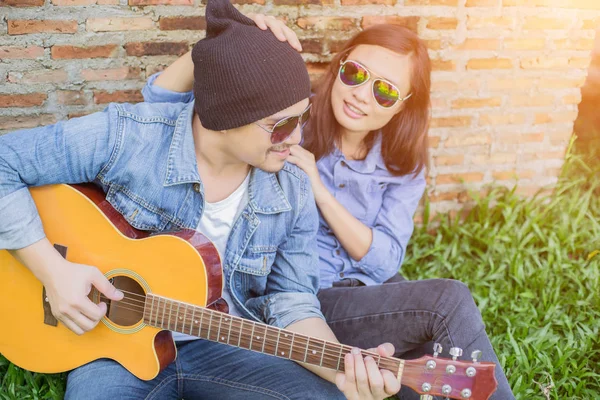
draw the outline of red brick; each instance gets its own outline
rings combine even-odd
[[[33,33],[76,33],[78,28],[77,21],[71,20],[8,20],[8,35],[17,35]]]
[[[67,45],[56,45],[51,48],[51,57],[54,59],[77,59],[100,58],[107,58],[116,56],[117,50],[118,49],[117,45],[112,44],[110,45],[84,47],[80,47]]]
[[[548,78],[544,79],[540,79],[538,86],[541,88],[550,89],[573,88],[579,88],[583,86],[585,82],[585,76],[580,78],[572,79]]]
[[[126,102],[137,103],[143,101],[143,96],[139,90],[123,90],[119,91],[115,91],[111,92],[105,91],[94,91],[94,102],[97,104],[103,104],[113,102],[123,103]]]
[[[434,136],[429,136],[428,141],[429,141],[428,146],[430,148],[437,148],[440,142],[440,137]]]
[[[488,17],[468,16],[467,23],[467,29],[489,29],[490,27],[497,28],[510,28],[514,25],[515,21],[513,18],[503,16],[499,17]]]
[[[555,102],[554,96],[550,95],[515,95],[511,97],[511,103],[510,103],[512,107],[545,107],[553,105]]]
[[[457,99],[452,101],[452,109],[472,108],[493,107],[497,107],[501,105],[502,100],[500,97],[488,98],[483,98],[480,97],[476,98],[463,98]]]
[[[535,78],[508,78],[506,79],[496,79],[488,81],[488,90],[493,91],[510,91],[521,92],[526,91],[534,87],[535,83]]]
[[[201,16],[190,16],[186,17],[180,16],[175,17],[161,17],[159,20],[159,28],[162,30],[206,30],[206,24],[205,17]]]
[[[139,79],[142,71],[138,68],[126,67],[122,67],[120,68],[92,70],[94,69],[85,69],[81,71],[81,76],[86,80],[91,81],[114,80]]]
[[[52,0],[52,4],[58,6],[76,6],[93,5],[97,3],[97,0]]]
[[[397,0],[341,0],[341,5],[345,6],[360,5],[378,4],[383,5],[391,5],[391,6],[395,5]]]
[[[565,111],[561,112],[555,112],[546,114],[542,113],[535,114],[535,124],[543,124],[552,122],[556,123],[560,123],[564,122],[568,123],[572,122],[577,118],[578,112],[576,111]]]
[[[0,129],[5,130],[11,130],[20,129],[31,128],[48,125],[56,123],[56,117],[51,114],[43,114],[39,115],[30,115],[8,116],[4,116],[0,117]]]
[[[545,39],[541,38],[522,38],[518,39],[505,39],[504,44],[505,49],[516,50],[541,50],[545,48]]]
[[[127,43],[125,47],[127,55],[140,57],[141,56],[168,55],[183,55],[189,51],[189,46],[187,42],[136,42],[134,43]]]
[[[560,3],[559,3],[561,7],[579,9],[585,9],[600,10],[600,3],[596,0],[560,0]],[[559,1],[559,0],[555,0],[555,1]]]
[[[63,90],[57,92],[57,97],[59,104],[66,105],[87,105],[87,100],[83,92],[81,91],[77,91]]]
[[[265,0],[232,0],[230,1],[234,4],[238,4],[242,5],[247,4],[252,4],[265,5]]]
[[[300,41],[304,53],[315,53],[320,55],[323,51],[323,41],[319,39],[300,39]]]
[[[587,30],[588,29],[596,29],[600,23],[600,21],[596,18],[594,19],[587,19],[583,20],[583,26],[582,28]]]
[[[500,5],[501,0],[467,0],[466,5],[466,7],[495,7]]]
[[[352,29],[356,27],[356,20],[352,18],[338,17],[318,17],[313,16],[309,17],[301,17],[297,19],[297,25],[301,28],[307,30],[331,30],[346,31]]]
[[[583,58],[573,58],[569,59],[569,67],[577,68],[586,69],[588,68],[591,62],[591,57],[585,57]]]
[[[479,125],[485,126],[486,125],[506,125],[523,124],[525,121],[525,114],[511,114],[505,113],[503,114],[481,114],[479,121]]]
[[[457,18],[443,17],[433,17],[428,20],[426,27],[433,30],[449,30],[456,29],[458,22]]]
[[[279,5],[297,6],[300,5],[333,5],[333,0],[274,0],[272,4]],[[263,5],[265,0],[259,0],[263,3]],[[249,0],[247,1],[251,1],[253,0]]]
[[[62,70],[33,70],[35,71],[14,72],[10,72],[8,76],[8,81],[12,83],[22,83],[26,84],[37,83],[52,83],[63,82],[67,81],[68,77],[66,71]]]
[[[513,64],[511,59],[503,58],[489,58],[485,59],[472,59],[468,60],[466,67],[469,70],[477,70],[500,69],[509,69],[513,68]]]
[[[562,29],[568,29],[572,24],[572,19],[568,18],[550,18],[530,17],[526,17],[523,25],[523,29],[535,30]]]
[[[475,165],[487,165],[491,164],[495,165],[510,164],[514,164],[517,159],[517,153],[506,153],[492,152],[492,155],[476,155],[472,158],[471,163]]]
[[[525,58],[521,59],[521,69],[564,69],[569,67],[569,58],[551,57],[536,57],[534,58]]]
[[[448,136],[445,143],[445,147],[451,148],[452,147],[472,146],[479,145],[486,145],[491,143],[491,138],[490,134],[486,133],[482,134],[463,134],[453,133]]]
[[[148,30],[154,28],[154,21],[150,18],[143,17],[133,18],[91,18],[86,21],[86,30],[89,31],[100,32],[117,31]]]
[[[509,171],[497,171],[492,173],[493,178],[496,180],[512,180],[516,178],[517,174],[515,170],[511,170]]]
[[[458,0],[405,0],[404,6],[419,6],[423,5],[428,6],[437,6],[435,5],[444,6],[458,6]]]
[[[508,134],[499,134],[497,138],[498,138],[497,142],[504,144],[517,144],[534,143],[538,143],[543,142],[544,138],[544,133],[512,133]]]
[[[580,103],[581,101],[581,95],[579,92],[578,94],[574,94],[563,96],[562,101],[563,104],[568,105],[576,105]]]
[[[467,38],[462,44],[456,47],[457,49],[462,50],[497,50],[501,41],[497,39],[475,38]]]
[[[43,93],[32,93],[30,94],[6,94],[0,95],[0,107],[24,107],[41,106],[47,98],[47,95]]]
[[[37,46],[33,46],[31,47],[0,47],[0,60],[5,59],[33,59],[41,57],[44,55],[44,48]]]
[[[432,40],[424,40],[428,49],[433,50],[440,50],[441,48],[441,40],[436,40],[430,39]]]
[[[440,192],[436,191],[430,198],[430,202],[449,201],[455,201],[460,203],[464,203],[469,200],[469,192],[465,190],[460,190],[462,191]]]
[[[45,0],[0,0],[0,6],[24,7],[44,6]]]
[[[456,66],[454,61],[452,60],[431,59],[432,70],[435,71],[454,71],[456,70]]]
[[[193,0],[129,0],[128,4],[131,6],[157,5],[193,5]]]
[[[502,0],[502,5],[505,6],[514,6],[533,7],[542,6],[546,5],[548,0]]]
[[[449,117],[444,117],[432,118],[431,123],[431,128],[440,127],[456,127],[471,126],[471,116],[451,116]]]
[[[455,184],[464,182],[466,183],[475,182],[479,182],[483,180],[483,173],[473,172],[468,173],[464,173],[446,174],[438,175],[436,178],[436,184],[440,185],[445,184]]]
[[[566,50],[578,50],[589,51],[594,49],[595,43],[595,39],[585,39],[579,38],[581,39],[565,39],[555,40],[554,43],[557,49]]]
[[[464,155],[449,155],[447,156],[439,156],[435,157],[435,164],[439,166],[458,165],[460,165],[464,163]]]
[[[363,29],[368,27],[372,25],[383,24],[390,24],[399,25],[407,28],[413,31],[413,32],[417,32],[418,28],[418,23],[420,18],[417,16],[364,16],[362,19],[361,26]]]

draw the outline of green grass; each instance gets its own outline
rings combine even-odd
[[[600,399],[600,165],[596,162],[600,152],[586,162],[582,157],[569,155],[561,179],[552,196],[524,199],[511,190],[495,187],[485,196],[476,195],[465,218],[461,220],[447,215],[438,215],[433,223],[419,228],[414,233],[403,272],[410,279],[440,277],[460,279],[469,285],[481,310],[497,353],[518,399]],[[0,357],[0,399],[21,399],[62,398],[66,376],[34,374],[18,369]]]

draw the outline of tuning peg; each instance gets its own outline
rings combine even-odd
[[[441,353],[443,349],[441,345],[442,344],[440,344],[436,342],[433,347],[434,352],[433,357],[437,357],[439,353]]]
[[[462,356],[463,352],[463,351],[461,348],[457,347],[452,347],[449,351],[450,355],[451,355],[453,360],[456,361],[458,357]]]
[[[480,358],[481,358],[482,352],[480,350],[476,350],[471,353],[471,357],[474,363],[477,363]]]

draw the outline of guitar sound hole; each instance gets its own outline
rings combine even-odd
[[[110,301],[106,304],[108,305],[107,318],[117,325],[124,326],[131,326],[135,325],[143,319],[143,314],[145,298],[145,293],[141,285],[135,280],[127,276],[116,276],[111,279],[112,284],[124,293],[124,298],[120,301]]]

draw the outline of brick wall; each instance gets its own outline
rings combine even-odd
[[[413,29],[427,42],[434,65],[432,94],[433,116],[430,133],[432,158],[428,190],[436,212],[460,208],[467,189],[478,190],[493,181],[512,186],[518,178],[521,193],[530,194],[542,186],[556,182],[568,141],[571,136],[597,26],[600,22],[600,0],[240,0],[236,2],[243,12],[262,12],[285,18],[301,39],[309,71],[316,78],[329,58],[351,34],[368,25],[383,22],[399,23]],[[149,75],[165,67],[205,34],[204,7],[202,0],[0,0],[0,133],[41,125],[102,109],[107,102],[141,101],[140,90]]]

